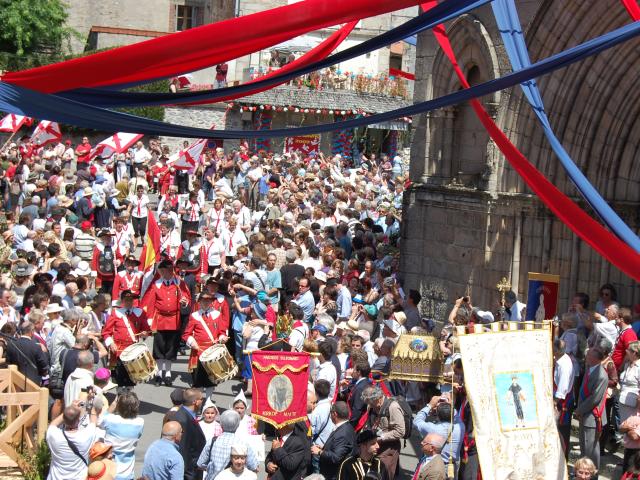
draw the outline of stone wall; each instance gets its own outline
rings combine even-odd
[[[614,284],[624,305],[640,303],[639,285],[613,267],[563,225],[529,190],[483,131],[465,104],[419,116],[414,122],[415,130],[411,156],[410,175],[415,185],[405,196],[402,268],[407,288],[421,288],[427,299],[421,308],[443,320],[455,296],[470,293],[476,305],[493,309],[499,298],[495,285],[504,275],[525,302],[527,293],[527,271],[560,274],[560,307],[562,312],[575,291],[585,291],[596,301],[599,286],[608,281]],[[623,87],[635,80],[627,74],[640,68],[640,41],[635,40],[538,80],[548,114],[561,143],[600,192],[636,233],[640,227],[640,172],[636,165],[640,150],[640,95],[636,89]],[[629,22],[624,10],[599,1],[570,1],[566,2],[532,1],[517,3],[533,62]],[[519,89],[512,89],[481,98],[488,112],[529,160],[553,183],[593,216],[593,212],[583,203],[551,149]],[[448,24],[448,32],[460,64],[474,84],[507,74],[511,70],[491,10],[487,5]],[[461,88],[448,62],[428,31],[418,37],[414,102],[437,97]]]
[[[221,104],[214,104],[210,106],[188,107],[167,107],[165,110],[165,122],[183,125],[188,127],[209,128],[215,124],[217,129],[224,129],[225,119],[225,105]],[[161,137],[162,143],[169,145],[172,151],[180,149],[184,140],[192,141],[189,139],[174,137]],[[232,143],[225,142],[225,146]]]

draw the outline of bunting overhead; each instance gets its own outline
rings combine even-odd
[[[636,251],[640,253],[640,239],[609,205],[606,201],[593,186],[572,159],[555,134],[545,110],[541,93],[534,78],[520,85],[526,98],[537,118],[550,145],[570,178],[581,194],[607,226]],[[509,59],[515,72],[531,65],[529,54],[514,0],[494,0],[491,4],[505,47]]]
[[[183,31],[137,43],[54,64],[6,74],[1,78],[3,82],[47,93],[58,92],[83,87],[127,84],[165,78],[202,69],[252,53],[314,30],[362,19],[417,5],[420,0],[351,0],[347,2],[340,0],[306,0],[288,5]]]

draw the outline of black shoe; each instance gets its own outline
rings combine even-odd
[[[170,376],[165,376],[163,379],[164,384],[169,387],[171,387],[173,384],[173,378]]]
[[[154,386],[160,386],[162,383],[162,377],[160,376],[155,376],[153,383],[156,385]]]

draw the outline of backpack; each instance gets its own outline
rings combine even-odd
[[[380,416],[388,417],[390,404],[394,401],[398,403],[403,413],[404,425],[404,434],[403,439],[407,439],[411,437],[413,424],[412,411],[411,407],[403,396],[395,396],[393,397],[388,397],[385,401],[380,411],[379,417]]]
[[[49,386],[49,390],[58,392],[63,391],[65,386],[65,382],[63,378],[64,365],[66,360],[67,354],[71,349],[65,349],[63,353],[60,358],[59,368],[52,368],[50,373]]]

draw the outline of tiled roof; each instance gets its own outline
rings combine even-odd
[[[352,91],[340,90],[324,90],[320,91],[290,86],[281,86],[276,88],[239,99],[234,102],[243,105],[256,105],[265,104],[279,106],[294,106],[303,108],[318,109],[360,109],[370,113],[377,113],[392,110],[411,104],[404,99],[379,95],[361,94]]]

